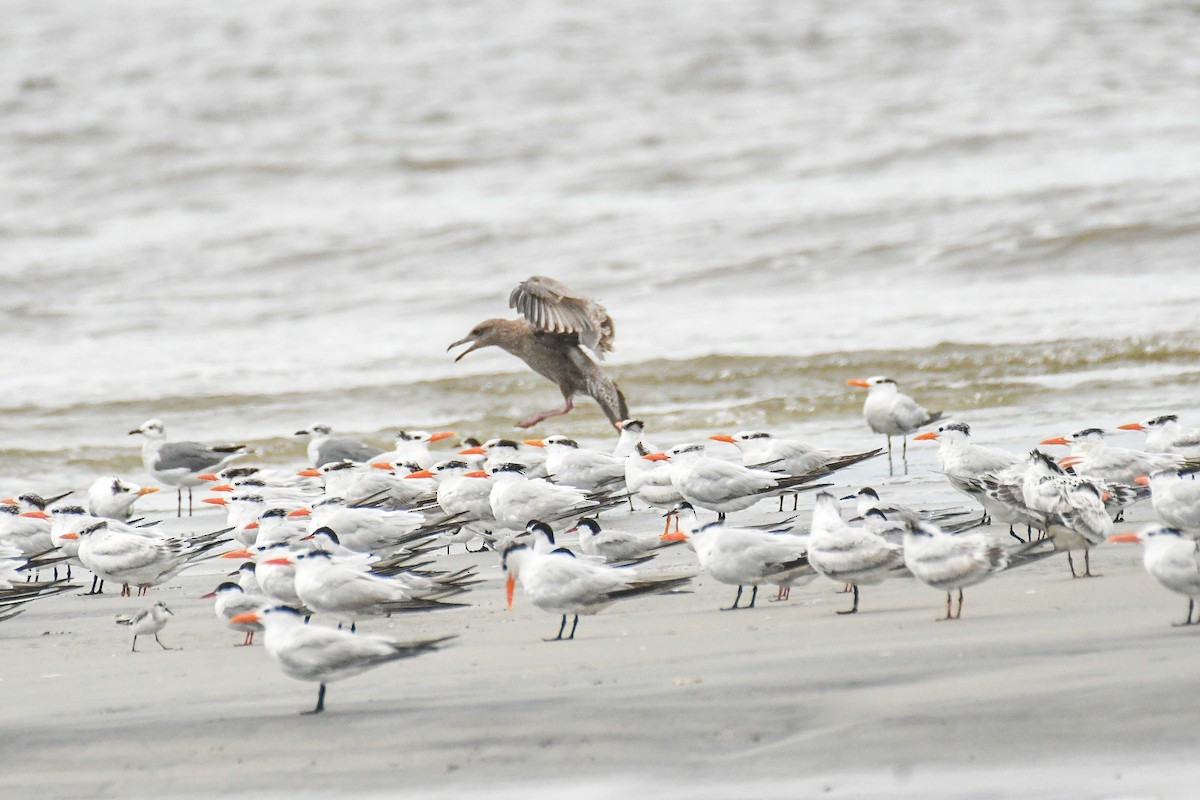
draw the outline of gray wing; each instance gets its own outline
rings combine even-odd
[[[371,446],[349,439],[329,439],[318,449],[318,467],[328,463],[346,460],[356,462],[364,462],[385,452],[382,448]]]
[[[575,349],[571,355],[581,371],[584,379],[584,386],[578,389],[595,400],[611,423],[615,423],[629,418],[630,414],[623,394],[615,383],[593,362],[581,351]]]
[[[158,459],[155,468],[160,471],[183,469],[194,472],[200,472],[225,460],[231,452],[236,452],[236,449],[224,448],[219,450],[200,443],[192,442],[169,442],[162,445],[158,452]]]
[[[577,334],[582,344],[592,350],[602,359],[604,354],[611,351],[615,330],[612,319],[601,304],[577,293],[558,281],[542,276],[534,276],[519,284],[510,294],[509,307],[517,309],[536,329],[557,334]]]

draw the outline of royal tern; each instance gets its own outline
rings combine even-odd
[[[1158,525],[1150,525],[1137,532],[1127,533],[1111,536],[1109,542],[1140,542],[1143,546],[1143,561],[1145,569],[1162,585],[1169,590],[1188,597],[1188,612],[1185,621],[1175,626],[1200,624],[1200,616],[1193,622],[1193,610],[1200,595],[1200,542],[1174,528]]]
[[[929,412],[910,397],[898,391],[897,383],[893,379],[882,376],[874,376],[869,378],[848,380],[847,384],[865,388],[869,391],[862,411],[871,431],[887,436],[887,447],[890,463],[892,452],[891,436],[903,436],[903,456],[906,460],[907,436],[920,428],[938,421],[943,415],[943,411]]]
[[[843,521],[835,497],[827,492],[820,492],[815,500],[807,554],[809,562],[818,573],[840,583],[852,583],[854,597],[852,609],[836,612],[840,614],[858,613],[860,584],[876,583],[904,565],[903,545],[891,543],[862,527],[853,527]]]
[[[239,444],[207,445],[195,442],[167,442],[164,424],[156,419],[151,419],[138,428],[130,431],[129,435],[141,434],[144,438],[142,446],[142,458],[145,469],[157,481],[177,488],[177,516],[182,516],[182,489],[187,486],[189,494],[189,517],[192,513],[192,488],[203,485],[204,481],[198,476],[219,470],[232,460],[243,454],[246,446]]]
[[[455,431],[442,431],[432,432],[421,430],[406,431],[401,429],[396,435],[393,449],[370,459],[373,463],[408,463],[417,464],[416,469],[427,469],[435,460],[429,449],[430,444],[456,435]]]
[[[482,444],[468,447],[457,452],[460,457],[483,457],[481,469],[490,472],[502,464],[520,464],[525,467],[524,475],[529,478],[541,478],[547,475],[545,463],[547,456],[546,449],[503,438],[493,438]]]
[[[642,420],[634,419],[625,419],[616,424],[620,431],[618,441],[613,450],[611,455],[624,458],[636,452],[640,443],[647,448],[647,452],[655,452],[659,450],[646,442],[644,436],[645,424]]]
[[[1040,441],[1040,445],[1063,445],[1071,448],[1069,455],[1060,461],[1061,466],[1072,468],[1076,474],[1096,479],[1110,486],[1119,484],[1132,485],[1137,477],[1159,470],[1189,468],[1189,461],[1185,457],[1169,453],[1149,453],[1132,449],[1109,446],[1105,441],[1110,432],[1099,428],[1086,428],[1062,437],[1054,437]],[[1191,464],[1190,468],[1195,469],[1199,464]]]
[[[691,543],[701,568],[719,582],[739,587],[733,604],[723,610],[738,610],[744,585],[752,585],[752,597],[746,608],[754,608],[759,584],[795,585],[810,582],[817,575],[806,559],[807,538],[790,534],[772,533],[754,529],[728,527],[718,522],[701,527],[692,503],[684,501],[669,512],[677,518],[680,531],[661,535],[667,541],[682,540]]]
[[[524,475],[524,467],[519,464],[500,464],[491,475],[493,485],[489,499],[493,515],[499,527],[523,531],[530,519],[542,519],[556,521],[586,513],[600,505],[600,501],[588,497],[587,493],[572,487],[555,485],[541,479],[527,479]]]
[[[1119,429],[1142,431],[1146,433],[1145,450],[1151,453],[1169,453],[1192,458],[1200,458],[1200,428],[1187,428],[1180,424],[1176,415],[1163,415],[1138,422],[1119,425]]]
[[[525,319],[489,319],[475,326],[467,336],[451,344],[447,350],[471,341],[471,346],[457,356],[456,362],[472,351],[489,346],[497,346],[522,360],[532,369],[558,386],[564,398],[564,407],[540,412],[516,423],[521,428],[532,427],[545,419],[566,414],[572,410],[574,395],[581,394],[592,397],[613,425],[629,416],[625,398],[616,385],[580,347],[587,347],[601,359],[611,350],[614,330],[613,322],[602,305],[549,278],[535,275],[517,286],[510,295],[509,306],[518,310]]]
[[[318,549],[270,559],[263,563],[294,566],[295,571],[294,588],[304,606],[314,612],[327,614],[341,622],[353,625],[361,618],[411,611],[421,611],[458,606],[442,601],[463,591],[471,583],[472,573],[457,573],[449,579],[431,579],[412,574],[399,574],[386,577],[371,573],[361,561],[335,560],[330,553]]]
[[[47,503],[40,496],[30,493],[20,495],[16,502],[8,502],[0,503],[0,543],[6,543],[15,547],[26,556],[32,556],[46,551],[52,548],[50,514],[45,511]]]
[[[1020,490],[1024,506],[1040,517],[1036,525],[1054,540],[1056,549],[1066,549],[1072,577],[1095,577],[1090,571],[1090,548],[1103,543],[1112,531],[1112,522],[1104,503],[1105,489],[1095,481],[1065,474],[1061,467],[1041,451],[1035,450],[1031,452]],[[1085,570],[1082,576],[1076,576],[1070,550],[1081,548],[1085,551]]]
[[[1176,470],[1155,471],[1148,476],[1139,476],[1134,482],[1150,487],[1152,503],[1156,514],[1169,526],[1185,530],[1194,535],[1200,532],[1200,482],[1190,479],[1184,480]]]
[[[580,615],[593,615],[619,600],[650,594],[669,592],[688,584],[690,577],[668,577],[642,578],[633,569],[590,563],[576,558],[568,551],[560,549],[542,552],[526,543],[510,543],[502,551],[501,565],[506,575],[506,604],[511,609],[515,582],[519,580],[525,594],[538,609],[563,616],[557,635],[549,641],[563,640],[568,615],[575,618],[568,638],[573,640]],[[553,535],[548,526],[533,520],[527,528],[537,536],[548,536],[553,542]]]
[[[255,567],[254,574],[262,593],[278,602],[293,606],[303,605],[295,588],[295,567],[290,563],[291,547],[287,542],[275,542],[270,544],[256,545],[250,548],[238,549],[224,553],[220,558],[252,558]]]
[[[939,444],[938,455],[941,469],[953,488],[980,503],[983,508],[985,523],[993,519],[1010,523],[1015,522],[1007,507],[993,500],[981,486],[978,480],[985,474],[994,474],[1015,467],[1022,462],[1019,456],[1007,451],[975,444],[971,439],[971,429],[966,423],[951,422],[942,425],[935,430],[915,436],[913,441],[934,440]]]
[[[173,650],[160,641],[158,634],[166,625],[173,613],[163,602],[159,601],[152,606],[142,610],[131,616],[118,616],[116,620],[117,624],[131,626],[134,635],[131,652],[136,652],[136,641],[139,635],[151,634],[163,650]]]
[[[317,706],[305,715],[323,712],[327,684],[359,674],[378,665],[435,651],[455,636],[448,636],[408,642],[398,642],[386,638],[305,624],[302,613],[288,606],[276,606],[234,616],[230,621],[239,624],[257,623],[264,627],[264,648],[269,656],[287,676],[299,680],[319,683]]]
[[[245,634],[242,644],[237,646],[248,646],[253,644],[254,633],[262,630],[261,624],[254,622],[235,623],[231,620],[238,615],[256,611],[263,606],[271,605],[272,601],[263,594],[248,594],[239,583],[226,581],[219,584],[213,591],[201,596],[201,600],[214,598],[214,611],[217,618],[234,629]]]
[[[575,440],[561,435],[553,435],[540,439],[525,440],[524,443],[536,447],[544,447],[547,453],[545,464],[546,473],[554,482],[588,491],[612,488],[624,482],[625,462],[624,458],[581,447]]]
[[[679,444],[664,453],[653,453],[642,457],[649,460],[669,460],[671,465],[671,481],[676,491],[686,500],[694,506],[717,512],[719,521],[723,521],[727,513],[747,509],[763,498],[803,486],[821,475],[788,476],[751,468],[707,456],[705,442]]]
[[[88,512],[94,516],[124,521],[128,521],[132,516],[134,503],[145,495],[159,491],[157,486],[141,486],[124,480],[114,475],[97,478],[88,489]]]
[[[136,586],[140,596],[149,588],[170,579],[225,541],[211,535],[190,540],[159,536],[131,529],[114,520],[106,520],[91,525],[76,533],[62,534],[61,539],[79,539],[78,558],[86,568],[104,580],[125,584],[121,595],[129,594],[129,587]]]
[[[350,461],[356,463],[368,462],[386,451],[382,448],[344,437],[334,437],[330,426],[323,424],[314,424],[307,428],[296,431],[294,435],[310,437],[307,447],[307,456],[312,466],[318,469],[332,462]]]

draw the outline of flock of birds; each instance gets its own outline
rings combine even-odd
[[[29,493],[0,502],[0,620],[10,618],[39,598],[74,590],[72,570],[84,568],[94,576],[89,594],[103,593],[105,583],[122,585],[121,594],[144,594],[202,560],[236,558],[241,566],[209,593],[217,618],[243,635],[242,646],[263,633],[263,648],[286,675],[319,685],[315,714],[324,710],[326,685],[382,664],[435,651],[455,638],[446,636],[401,642],[357,631],[359,622],[383,616],[460,608],[481,579],[475,567],[453,569],[438,561],[442,547],[477,544],[480,561],[499,560],[510,608],[517,584],[533,606],[560,618],[555,641],[574,638],[580,619],[628,598],[684,593],[698,570],[737,590],[729,609],[754,608],[760,585],[778,586],[777,599],[822,575],[854,595],[844,615],[858,612],[862,586],[909,576],[945,594],[947,620],[962,617],[963,590],[996,574],[1065,551],[1073,577],[1090,577],[1090,549],[1106,541],[1140,541],[1147,570],[1165,587],[1188,597],[1188,625],[1200,590],[1200,485],[1189,477],[1200,468],[1200,430],[1183,428],[1173,415],[1119,426],[1147,433],[1144,451],[1107,445],[1109,430],[1090,428],[1039,443],[1070,448],[1062,459],[1035,448],[1027,457],[974,443],[969,426],[927,411],[884,376],[848,382],[868,389],[863,415],[872,430],[891,439],[942,423],[914,439],[936,441],[942,475],[980,508],[924,510],[886,502],[870,487],[843,498],[827,491],[837,470],[885,455],[883,449],[840,454],[758,430],[715,435],[661,449],[647,442],[645,423],[625,415],[613,421],[620,435],[613,448],[591,449],[561,434],[534,439],[461,440],[454,450],[431,450],[456,432],[400,431],[390,451],[340,436],[322,424],[296,432],[309,438],[304,469],[241,465],[244,446],[170,441],[162,422],[151,419],[130,433],[141,435],[144,468],[157,483],[177,490],[177,515],[194,512],[193,490],[205,487],[204,503],[222,507],[226,521],[217,531],[174,537],[135,513],[137,500],[155,491],[113,475],[100,478],[87,490],[87,507]],[[500,341],[492,320],[471,331],[472,348],[498,343],[519,354],[556,352],[591,382],[562,384],[567,407],[522,421],[531,425],[570,408],[572,394],[586,388],[614,413],[628,410],[615,384],[598,380],[570,351],[582,344],[602,349],[613,325],[585,304],[546,305],[546,279],[532,279],[513,293],[512,305],[530,310]],[[734,524],[729,518],[767,499],[792,497],[815,490],[810,520],[789,517],[767,527]],[[120,620],[135,636],[153,635],[155,642],[173,614],[162,602]],[[1127,505],[1149,497],[1162,523],[1116,535],[1113,525]],[[639,506],[662,510],[667,518],[661,533],[619,530],[622,517]],[[685,541],[696,563],[658,567],[661,554]],[[973,529],[988,523],[1006,524],[1015,543]],[[523,335],[548,340],[532,351],[513,343]],[[1084,553],[1084,570],[1077,573],[1071,551]],[[853,513],[843,514],[841,501],[854,501]],[[702,524],[700,512],[717,516]]]

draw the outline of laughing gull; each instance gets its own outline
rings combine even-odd
[[[142,456],[145,469],[156,481],[176,487],[178,499],[178,516],[182,516],[182,488],[187,487],[189,491],[189,517],[192,513],[192,487],[203,485],[204,481],[198,477],[201,473],[214,472],[239,456],[246,447],[241,444],[207,445],[195,442],[167,442],[163,422],[152,418],[138,428],[130,431],[129,435],[140,434],[145,437],[142,447]]]
[[[333,436],[331,427],[323,424],[314,424],[308,428],[296,431],[296,436],[307,435],[311,437],[307,449],[307,455],[315,468],[320,468],[329,463],[345,461],[365,463],[384,453],[384,449],[363,443],[352,439]]]

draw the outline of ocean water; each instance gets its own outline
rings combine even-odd
[[[845,379],[887,373],[928,406],[973,422],[980,438],[1016,448],[1086,425],[1114,425],[1169,411],[1200,424],[1195,390],[1200,377],[1200,3],[1187,2],[944,4],[907,0],[855,2],[422,2],[271,0],[254,3],[4,0],[0,42],[0,296],[6,359],[0,375],[0,490],[65,490],[109,471],[144,478],[132,427],[159,416],[174,438],[250,441],[266,462],[299,462],[304,448],[291,432],[316,421],[385,444],[397,428],[449,428],[480,437],[513,432],[513,420],[560,402],[556,389],[499,350],[477,352],[456,364],[444,349],[483,318],[508,315],[507,291],[530,274],[551,275],[603,301],[617,322],[617,348],[608,366],[660,443],[718,431],[761,427],[847,449],[877,443],[858,415],[862,398]],[[541,426],[593,440],[611,435],[602,416],[585,398],[570,416]]]

